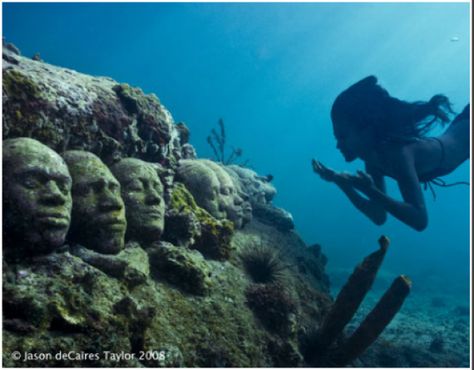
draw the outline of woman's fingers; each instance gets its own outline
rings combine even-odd
[[[327,181],[333,181],[335,176],[335,172],[325,166],[320,162],[314,159],[312,159],[312,164],[314,172],[320,175],[321,178]]]
[[[314,171],[320,174],[321,174],[328,170],[327,169],[322,163],[318,161],[313,159],[313,161],[312,162]]]
[[[317,160],[313,159],[312,160],[312,165],[314,172],[319,173],[321,169],[320,163]]]
[[[341,184],[345,184],[353,186],[360,189],[365,189],[373,185],[373,180],[371,176],[365,172],[359,170],[354,174],[347,172],[337,172],[327,167],[323,164],[317,160],[312,159],[312,164],[314,172],[318,174],[323,179],[327,181]]]

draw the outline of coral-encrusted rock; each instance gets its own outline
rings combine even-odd
[[[130,288],[140,284],[144,283],[149,275],[149,263],[147,254],[137,243],[129,242],[124,249],[118,255],[106,255],[95,252],[79,245],[77,245],[71,248],[71,253],[77,256],[87,263],[95,267],[110,276],[125,282]]]
[[[303,358],[294,344],[277,338],[277,339],[270,341],[268,345],[268,349],[271,354],[273,361],[273,367],[300,367],[304,366]]]
[[[253,215],[261,220],[264,223],[274,226],[279,230],[285,232],[294,229],[294,224],[292,216],[290,213],[280,208],[274,206],[270,204],[264,204],[258,203],[253,205]]]
[[[210,281],[211,272],[210,268],[200,253],[196,251],[192,251],[182,247],[178,247],[166,242],[160,242],[147,249],[150,260],[150,265],[154,276],[169,282],[189,293],[203,295],[207,293],[211,285],[211,279]]]
[[[181,157],[181,150],[178,131],[171,115],[154,94],[146,95],[139,89],[130,87],[126,84],[120,84],[109,78],[89,76],[78,72],[22,57],[10,49],[3,47],[3,138],[23,137],[22,136],[35,138],[59,152],[70,149],[80,149],[93,152],[108,164],[120,157],[130,156],[156,162],[173,164]]]
[[[74,256],[66,252],[34,259],[28,263],[4,265],[3,275],[3,306],[4,320],[3,347],[4,353],[8,354],[15,350],[35,352],[51,352],[52,347],[58,352],[80,351],[95,345],[94,352],[112,350],[118,346],[130,352],[129,331],[126,319],[116,316],[113,305],[125,296],[120,284],[117,280],[110,279],[103,273]],[[106,366],[107,361],[90,360],[76,361],[69,359],[52,359],[42,365],[57,366],[73,366],[101,364]],[[16,362],[9,356],[5,356],[3,364],[7,366],[38,366],[36,362],[30,363]]]
[[[246,292],[247,302],[249,306],[257,315],[267,329],[275,332],[283,336],[290,336],[294,331],[294,322],[296,307],[296,303],[287,291],[286,292],[283,286],[278,284],[251,284]]]
[[[205,210],[197,206],[192,195],[183,184],[176,183],[172,191],[169,207],[165,221],[165,232],[162,239],[198,250],[206,257],[221,260],[229,258],[232,249],[231,240],[234,230],[232,222],[225,220],[217,220]]]

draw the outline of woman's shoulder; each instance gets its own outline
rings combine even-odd
[[[470,120],[470,104],[467,104],[461,113],[457,115],[454,119],[452,123],[456,123],[457,121],[464,120]]]
[[[414,156],[416,149],[422,142],[418,141],[401,142],[395,141],[387,141],[380,144],[377,149],[377,156],[382,162],[387,163],[393,162],[395,161],[406,160]]]
[[[414,147],[415,143],[405,143],[385,142],[377,148],[372,157],[365,161],[366,167],[368,171],[396,178],[401,168],[408,166],[413,165],[415,158],[416,148]]]

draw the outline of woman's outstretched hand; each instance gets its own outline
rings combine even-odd
[[[337,172],[325,166],[320,162],[312,158],[312,163],[313,171],[316,173],[324,180],[338,184],[348,183],[350,174]]]
[[[374,187],[374,182],[371,176],[363,171],[357,171],[356,175],[345,172],[337,172],[327,167],[320,162],[312,158],[312,163],[313,171],[319,175],[323,179],[329,182],[335,183],[339,185],[344,185],[353,187],[363,192],[365,192]]]
[[[372,176],[371,176],[367,173],[363,171],[358,170],[356,175],[351,175],[351,182],[354,187],[359,190],[366,192],[369,190],[374,188],[375,186]]]

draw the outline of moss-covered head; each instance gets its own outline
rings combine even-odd
[[[177,179],[185,184],[186,188],[190,191],[198,205],[206,210],[213,216],[218,219],[222,219],[226,217],[226,214],[219,201],[220,187],[219,181],[213,170],[200,160],[180,160],[177,172]]]
[[[28,254],[47,253],[63,244],[70,224],[72,202],[71,197],[71,178],[66,164],[62,158],[54,151],[36,140],[28,138],[16,138],[3,141],[3,186],[4,234],[7,240],[15,241],[16,248],[19,244],[26,248]],[[12,245],[6,245],[7,250]]]
[[[163,186],[156,170],[151,164],[135,158],[125,158],[111,167],[112,172],[121,185],[121,194],[125,203],[127,220],[127,239],[130,239],[146,243],[159,240],[164,230],[164,223],[165,203],[163,197]]]
[[[126,229],[125,208],[120,192],[120,185],[108,168],[98,157],[89,152],[72,150],[62,154],[69,167],[73,183],[72,189],[73,205],[70,235],[69,240],[83,245],[88,248],[104,254],[115,254],[124,248],[124,238]]]
[[[243,226],[244,213],[243,206],[243,200],[240,196],[234,182],[228,173],[224,169],[223,167],[215,162],[208,160],[200,160],[210,168],[212,169],[219,181],[219,195],[218,199],[220,208],[224,210],[227,219],[232,221],[237,229]]]

